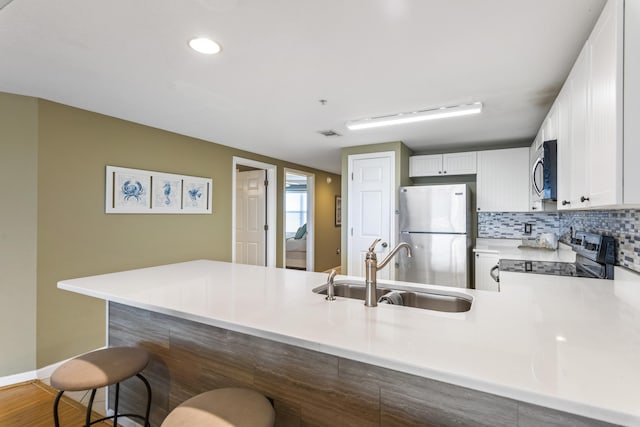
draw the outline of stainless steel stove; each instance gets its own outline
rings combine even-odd
[[[571,244],[576,254],[576,263],[571,263],[517,260],[501,259],[499,265],[499,271],[529,273],[607,279],[613,279],[613,268],[615,264],[615,241],[613,237],[600,235],[594,233],[578,232],[572,240]]]

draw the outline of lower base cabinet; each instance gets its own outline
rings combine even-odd
[[[499,282],[496,280],[498,276],[498,270],[496,267],[498,266],[499,258],[498,254],[490,253],[479,253],[481,252],[475,254],[475,289],[480,290],[499,291]]]

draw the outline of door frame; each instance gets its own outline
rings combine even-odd
[[[266,252],[266,265],[272,267],[276,267],[276,251],[277,227],[276,220],[277,202],[277,166],[272,164],[265,163],[249,159],[233,156],[232,165],[232,239],[232,257],[231,262],[236,263],[236,170],[238,165],[242,165],[266,170],[269,184],[266,191],[267,214],[266,219],[268,227],[267,233]]]
[[[306,271],[314,271],[315,265],[314,249],[315,227],[315,174],[290,168],[283,168],[283,224],[282,228],[283,254],[283,268],[286,268],[286,177],[287,173],[299,175],[303,175],[307,177],[307,241],[306,245],[307,253]]]
[[[385,157],[390,159],[391,170],[390,173],[390,208],[388,213],[390,218],[389,225],[389,251],[396,245],[398,234],[396,218],[397,194],[398,183],[396,177],[396,151],[386,151],[384,152],[376,152],[360,154],[354,154],[348,155],[347,168],[347,203],[353,198],[353,164],[355,160],[367,159]],[[351,202],[347,211],[347,250],[346,263],[347,274],[352,274],[349,270],[350,257],[353,253],[353,241],[352,237],[354,212],[352,208],[353,204]],[[391,280],[395,279],[395,268],[389,268],[389,276]]]

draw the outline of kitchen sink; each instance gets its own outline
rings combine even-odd
[[[377,288],[377,293],[376,298],[378,301],[382,297],[393,292],[396,294],[396,298],[391,300],[399,301],[398,295],[401,297],[403,306],[425,309],[443,312],[465,312],[470,310],[472,303],[472,297],[463,293],[452,292],[443,290],[414,290],[389,288],[379,284]],[[365,286],[363,282],[336,280],[334,283],[334,290],[335,296],[361,300],[365,300]],[[326,295],[328,286],[326,283],[312,290],[315,293]]]

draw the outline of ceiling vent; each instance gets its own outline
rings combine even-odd
[[[343,136],[337,132],[333,130],[322,130],[324,131],[319,131],[317,132],[327,137],[339,136]]]

